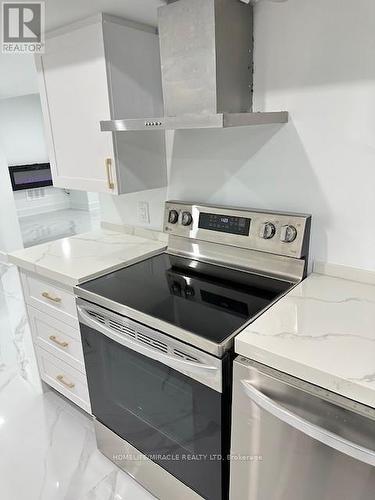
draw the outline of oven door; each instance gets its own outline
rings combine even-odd
[[[227,465],[226,456],[229,446],[229,387],[223,386],[223,370],[229,370],[229,358],[221,360],[189,346],[134,321],[79,299],[78,310],[92,410],[97,420],[204,498],[217,500],[225,497],[227,486]]]

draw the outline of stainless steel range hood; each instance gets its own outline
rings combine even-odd
[[[115,120],[101,122],[101,131],[119,131],[168,129],[220,128],[288,122],[288,115],[287,111],[275,112],[252,112],[253,60],[253,7],[238,0],[176,0],[158,9],[162,80],[165,116]]]

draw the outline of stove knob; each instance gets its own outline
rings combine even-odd
[[[192,216],[190,212],[183,212],[181,222],[183,226],[189,226],[192,224],[193,220]]]
[[[282,242],[289,243],[293,242],[296,239],[297,235],[297,230],[294,226],[290,225],[283,225],[281,229],[281,233],[280,238]]]
[[[265,222],[267,223],[262,224],[260,230],[260,237],[264,239],[272,239],[274,236],[276,232],[276,228],[274,224],[270,222]]]
[[[169,213],[168,222],[171,224],[176,224],[178,221],[178,212],[175,210],[170,210]]]
[[[191,298],[195,296],[195,292],[193,287],[187,284],[184,290],[185,296],[187,298]]]
[[[174,282],[173,282],[171,287],[173,295],[181,296],[182,292],[182,288],[180,284],[176,281]]]

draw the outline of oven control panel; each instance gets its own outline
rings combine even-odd
[[[197,204],[174,201],[166,202],[164,222],[164,232],[176,236],[228,245],[299,258],[304,257],[307,251],[309,240],[311,220],[311,216],[303,214],[263,211],[252,209],[246,209]]]
[[[198,226],[200,229],[204,229],[213,231],[224,232],[230,234],[240,235],[245,236],[249,235],[251,219],[250,218],[211,213],[201,212],[199,216]]]

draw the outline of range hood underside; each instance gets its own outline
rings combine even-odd
[[[101,122],[101,131],[175,130],[184,129],[213,129],[285,123],[289,120],[287,111],[275,112],[252,112],[253,66],[253,7],[238,0],[177,0],[158,8],[158,18],[161,64],[161,72],[163,112],[160,106],[145,114],[137,117]],[[160,113],[163,117],[152,117]]]
[[[270,124],[279,124],[288,122],[288,111],[281,111],[279,112],[259,112],[237,113],[221,113],[209,115],[197,114],[186,115],[177,117],[165,117],[146,119],[124,119],[104,121],[100,122],[102,131],[120,132],[121,131],[160,130],[202,129],[204,128],[211,129],[216,129],[245,126],[252,126]]]

